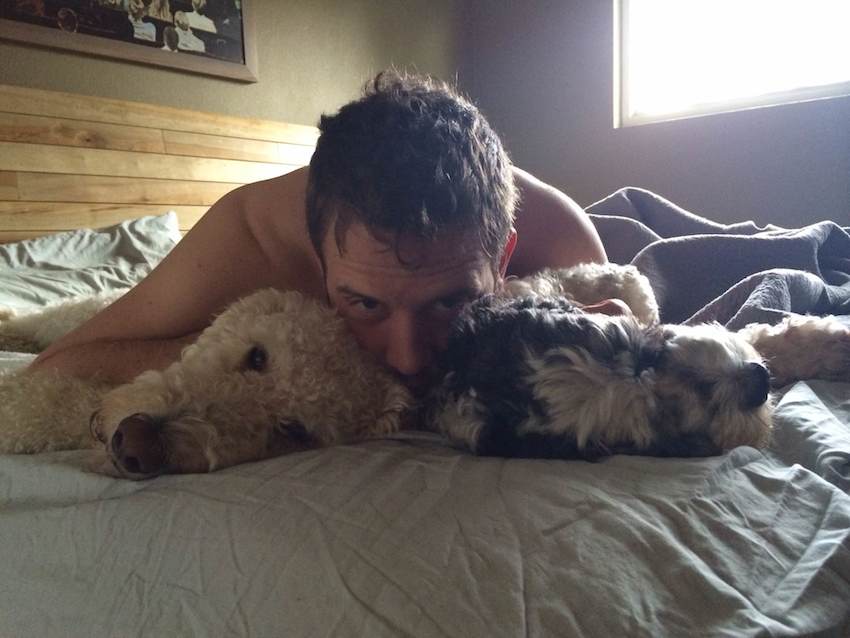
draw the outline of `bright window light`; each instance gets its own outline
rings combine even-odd
[[[619,84],[619,125],[627,125],[795,101],[850,94],[850,0],[617,0]]]

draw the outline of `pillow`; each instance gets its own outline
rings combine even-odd
[[[125,221],[113,226],[97,230],[85,229],[64,232],[0,246],[0,305],[18,309],[28,309],[76,296],[84,296],[129,288],[149,273],[176,244],[181,237],[176,213],[171,211],[159,216],[151,216]]]

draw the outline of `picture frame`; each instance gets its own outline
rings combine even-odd
[[[68,50],[94,56],[124,60],[134,63],[177,69],[194,73],[246,82],[259,81],[253,16],[249,0],[1,0],[0,5],[0,39],[39,46]]]

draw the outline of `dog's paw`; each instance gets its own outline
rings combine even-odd
[[[799,380],[816,379],[839,381],[850,381],[850,328],[833,317],[819,317],[794,315],[773,326],[762,324],[750,324],[739,332],[743,335],[767,362],[771,373],[772,383],[776,388]]]
[[[14,335],[4,334],[2,327],[0,325],[0,351],[14,352],[18,353],[37,354],[43,350],[39,345],[32,340]]]
[[[38,353],[37,346],[29,340],[21,337],[11,330],[9,325],[17,313],[11,308],[4,306],[0,306],[0,350],[13,352]]]
[[[481,432],[485,425],[485,415],[486,411],[475,394],[474,389],[455,397],[443,399],[439,408],[428,416],[433,428],[442,434],[455,446],[479,454],[479,440]]]

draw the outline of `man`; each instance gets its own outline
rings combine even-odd
[[[181,11],[174,12],[174,25],[177,31],[178,37],[178,50],[200,53],[205,53],[205,45],[204,41],[197,37],[192,30],[186,14]]]
[[[464,302],[497,289],[506,275],[526,275],[539,269],[607,259],[599,239],[584,212],[566,196],[512,166],[497,136],[477,109],[447,86],[431,80],[383,72],[368,86],[363,98],[320,120],[321,135],[309,168],[238,189],[221,199],[152,273],[119,301],[49,348],[32,364],[36,368],[52,368],[82,377],[96,375],[114,382],[127,382],[143,370],[166,367],[230,302],[263,287],[293,290],[327,300],[344,317],[361,346],[378,356],[417,392],[426,388],[435,354],[444,344],[450,324]],[[600,311],[620,312],[616,302],[599,306]]]
[[[143,0],[130,0],[128,8],[128,19],[133,29],[133,37],[138,40],[143,40],[149,42],[156,42],[156,26],[152,23],[143,21],[146,16],[146,8]]]

